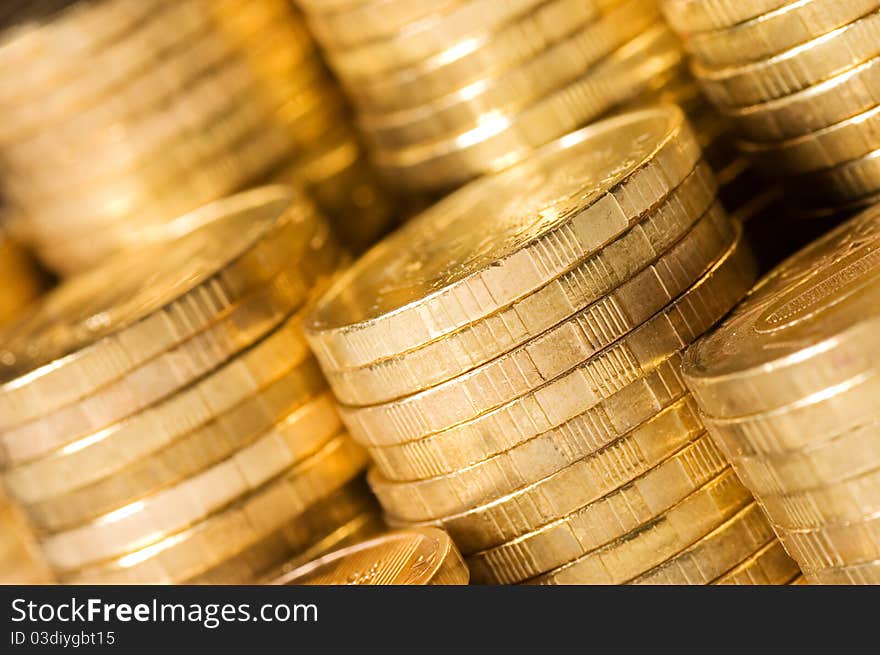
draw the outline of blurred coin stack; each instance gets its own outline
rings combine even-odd
[[[6,324],[15,318],[31,303],[39,296],[44,287],[44,280],[25,251],[12,241],[5,229],[0,224],[0,325]]]
[[[53,582],[53,578],[43,559],[31,529],[21,511],[0,491],[0,584],[43,584]]]
[[[394,531],[390,533],[326,555],[272,581],[271,584],[292,585],[466,585],[469,578],[468,569],[459,551],[445,532],[431,528]]]
[[[833,584],[880,584],[880,345],[880,207],[862,213],[780,265],[760,282],[750,296],[718,329],[691,348],[686,355],[684,372],[714,440],[765,510],[782,542],[811,582]]]
[[[700,113],[699,89],[687,72],[684,53],[677,38],[662,21],[656,0],[447,0],[367,0],[362,2],[299,0],[311,28],[358,111],[358,121],[377,167],[392,184],[409,191],[446,191],[482,174],[508,167],[528,155],[531,151],[624,105],[670,99]],[[721,140],[724,125],[704,110],[707,141]],[[739,170],[734,165],[725,175],[735,178]]]
[[[0,158],[4,187],[20,218],[10,226],[55,270],[66,274],[93,266],[115,251],[153,239],[164,223],[205,203],[266,180],[294,179],[311,190],[325,213],[339,224],[340,237],[358,246],[376,237],[390,217],[390,208],[367,168],[347,117],[344,101],[322,66],[304,26],[286,0],[179,2],[168,0],[49,0],[38,3],[23,3],[7,12],[0,37]]]
[[[31,312],[0,335],[0,456],[5,484],[39,530],[43,555],[62,581],[105,583],[245,583],[300,553],[306,559],[375,531],[379,518],[361,475],[367,456],[345,434],[325,382],[301,332],[301,308],[311,293],[321,288],[340,263],[340,254],[328,227],[304,198],[286,186],[264,187],[215,202],[170,223],[167,230],[179,238],[113,257],[100,267],[70,279],[39,302]]]
[[[848,211],[880,201],[880,0],[662,0],[666,18],[681,35],[692,58],[692,69],[704,92],[721,114],[731,120],[741,138],[740,147],[769,178],[777,180],[790,190],[790,197],[810,218]]]
[[[669,106],[615,117],[550,143],[519,165],[473,182],[435,205],[369,251],[329,288],[305,319],[307,337],[337,397],[349,433],[370,452],[374,465],[368,477],[390,523],[399,527],[433,526],[445,528],[464,554],[476,583],[610,583],[787,582],[797,574],[756,504],[706,434],[678,371],[682,349],[717,322],[750,289],[756,274],[739,226],[729,220],[717,200],[715,180],[681,111]]]

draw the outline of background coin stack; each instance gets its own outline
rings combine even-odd
[[[361,476],[366,454],[345,435],[331,396],[301,333],[301,308],[312,291],[320,289],[340,263],[340,253],[326,225],[307,200],[286,186],[263,187],[208,205],[169,224],[169,232],[180,238],[112,258],[100,267],[71,279],[41,300],[31,312],[0,334],[0,460],[5,484],[39,530],[44,556],[63,582],[249,582],[297,554],[308,557],[375,531],[379,517]]]
[[[7,233],[0,224],[0,326],[9,322],[17,316],[40,295],[44,287],[45,280],[42,274],[38,272],[27,253],[11,240]]]
[[[461,585],[467,584],[469,577],[468,569],[461,555],[447,534],[440,530],[428,528],[395,531],[324,556],[272,581],[273,584],[296,585]]]
[[[50,571],[43,560],[34,536],[26,519],[15,505],[0,492],[0,584],[44,584],[54,582]]]
[[[375,464],[368,477],[390,523],[398,527],[435,526],[445,528],[464,554],[475,582],[622,583],[788,582],[798,574],[757,506],[706,434],[678,370],[682,349],[714,324],[746,293],[755,279],[754,264],[737,224],[730,222],[716,198],[715,181],[680,110],[670,106],[615,117],[550,144],[519,165],[466,186],[416,218],[368,252],[332,285],[305,319],[306,334],[335,393],[350,434],[368,450]]]
[[[237,1],[107,0],[50,0],[38,3],[21,3],[6,14],[0,39],[0,161],[3,185],[20,218],[10,226],[22,240],[32,242],[42,259],[58,272],[68,273],[90,267],[118,249],[148,241],[164,223],[203,204],[265,180],[294,179],[309,188],[324,212],[338,224],[341,238],[358,247],[372,240],[388,223],[391,208],[375,182],[348,123],[344,101],[325,72],[304,26],[286,0]]]
[[[743,304],[718,330],[688,350],[684,371],[714,439],[762,505],[789,553],[797,560],[810,582],[837,584],[859,583],[880,584],[880,342],[880,208],[871,208],[785,262],[763,279]]]
[[[741,147],[770,178],[781,181],[791,192],[790,200],[800,204],[807,218],[819,218],[880,201],[880,2],[873,0],[663,0],[664,14],[681,35],[692,58],[692,68],[704,91],[720,113],[732,121],[741,137]]]
[[[314,34],[358,111],[358,120],[378,168],[392,184],[410,191],[446,191],[480,175],[512,165],[535,149],[620,107],[640,102],[671,100],[687,106],[706,130],[705,139],[719,144],[712,150],[729,181],[742,176],[745,167],[736,160],[735,148],[721,148],[725,125],[707,109],[686,69],[684,53],[677,38],[662,21],[656,0],[517,0],[501,3],[491,0],[370,0],[354,3],[299,0]]]

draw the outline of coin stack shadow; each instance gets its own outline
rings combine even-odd
[[[14,319],[44,291],[46,284],[45,276],[35,267],[34,263],[27,253],[11,239],[0,223],[0,326],[8,323]]]
[[[807,223],[821,223],[830,216],[849,214],[880,199],[880,0],[663,0],[663,10],[669,22],[680,34],[692,59],[691,67],[708,98],[738,131],[740,148],[766,176],[788,190],[786,202],[801,208],[800,229],[792,222],[788,238],[797,238]],[[806,229],[815,234],[817,227],[813,225]]]
[[[0,585],[15,584],[47,584],[55,582],[51,572],[42,557],[30,526],[20,510],[0,490]]]
[[[739,184],[729,194],[744,201],[754,194],[742,192],[749,178],[734,149],[721,143],[726,140],[724,123],[708,109],[687,69],[682,45],[662,20],[656,0],[514,0],[502,3],[491,0],[425,0],[372,0],[348,6],[311,0],[299,0],[311,29],[356,108],[358,122],[377,168],[391,184],[411,192],[447,191],[477,176],[511,166],[535,149],[628,104],[665,100],[684,104],[717,147],[706,150],[719,158],[720,177]]]
[[[765,510],[783,544],[811,582],[831,584],[880,584],[880,348],[880,206],[867,210],[792,257],[764,278],[741,306],[718,329],[693,346],[685,356],[685,380],[698,401],[710,434]]]
[[[459,551],[445,532],[432,528],[423,528],[395,531],[328,554],[271,581],[272,584],[293,585],[467,585],[469,578],[469,571]]]
[[[322,288],[341,262],[341,253],[328,227],[304,196],[285,186],[267,186],[217,201],[168,224],[178,238],[112,257],[100,267],[71,278],[41,300],[29,314],[0,334],[0,456],[5,484],[33,521],[47,562],[63,582],[120,583],[248,583],[292,558],[291,566],[376,531],[381,519],[361,475],[367,456],[345,434],[325,382],[301,332],[301,310],[310,294]]]
[[[566,583],[787,582],[798,574],[755,503],[706,434],[679,372],[681,350],[725,315],[751,286],[757,273],[738,224],[730,221],[717,200],[715,180],[680,109],[668,106],[615,117],[554,141],[517,166],[471,183],[420,215],[363,256],[325,292],[305,319],[306,335],[340,403],[341,415],[353,438],[366,447],[375,465],[367,476],[392,526],[437,526],[447,530],[466,557],[474,581],[482,583],[545,582]]]
[[[0,160],[3,166],[3,185],[20,218],[11,225],[21,240],[31,242],[44,262],[63,275],[86,269],[119,249],[151,240],[160,225],[203,204],[260,183],[293,180],[306,187],[335,226],[342,240],[356,247],[371,243],[391,219],[391,206],[361,152],[342,97],[319,58],[302,21],[286,0],[183,2],[167,0],[50,0],[39,3],[23,3],[0,22]]]

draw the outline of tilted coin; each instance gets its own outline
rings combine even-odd
[[[372,470],[368,477],[370,485],[386,512],[397,520],[414,522],[438,519],[484,504],[541,480],[589,457],[593,467],[599,470],[626,470],[638,466],[644,468],[670,455],[684,444],[703,433],[704,429],[698,418],[694,405],[689,398],[677,403],[622,437],[596,442],[574,439],[566,432],[545,433],[512,449],[445,476],[395,484]],[[620,466],[619,459],[623,453],[630,459],[630,466]],[[597,487],[607,480],[593,482]]]
[[[707,169],[701,166],[655,210],[613,242],[572,269],[504,309],[448,334],[442,339],[362,367],[329,372],[328,378],[341,403],[360,405],[388,401],[449,380],[508,352],[595,303],[594,309],[600,313],[602,303],[619,301],[624,308],[641,284],[633,280],[640,275],[644,280],[646,268],[656,268],[658,278],[664,278],[667,266],[679,272],[676,262],[683,260],[682,271],[691,262],[719,249],[717,245],[731,229],[719,206],[708,207],[714,198],[714,187]],[[692,227],[702,215],[697,227]]]
[[[354,474],[363,468],[366,456],[344,433],[328,440],[325,435],[308,435],[308,439],[286,439],[283,435],[271,433],[240,450],[230,458],[184,481],[81,526],[44,537],[40,543],[50,565],[61,571],[80,568],[141,549],[189,527],[216,511],[248,495],[291,466],[309,469],[327,460],[335,462],[332,470]],[[325,480],[309,480],[310,485],[325,484]]]
[[[480,583],[507,584],[520,582],[562,565],[584,553],[609,543],[648,523],[720,474],[728,466],[705,434],[684,447],[656,466],[603,497],[502,544],[470,554],[467,559],[473,580]]]
[[[771,11],[791,2],[793,0],[663,0],[662,5],[666,18],[679,32],[686,34],[724,28],[744,22]]]
[[[784,4],[773,10],[750,19],[724,28],[687,34],[684,45],[690,54],[706,66],[716,68],[746,63],[775,55],[849,23],[880,7],[878,0],[851,0],[845,3],[834,0],[796,0]]]
[[[422,528],[396,531],[328,555],[295,570],[277,580],[275,584],[296,585],[422,585],[437,584],[446,585],[467,584],[468,578],[467,569],[456,547],[448,535],[438,529]]]
[[[267,187],[219,201],[172,223],[168,234],[187,234],[178,240],[153,246],[136,259],[124,255],[62,287],[45,299],[33,313],[3,333],[1,404],[4,428],[12,426],[79,399],[202,330],[226,310],[229,305],[255,287],[264,284],[293,259],[303,260],[302,275],[310,287],[319,271],[309,270],[310,252],[324,241],[312,239],[324,230],[311,212],[303,210],[287,187]],[[106,280],[115,280],[109,288]]]
[[[618,237],[682,181],[697,163],[699,147],[678,111],[666,108],[628,115],[592,126],[550,145],[521,165],[478,181],[443,200],[370,251],[333,285],[318,303],[306,326],[309,341],[326,371],[362,365],[412,349],[495,312],[539,288]],[[615,147],[622,143],[632,144],[630,148]]]
[[[693,70],[708,98],[717,105],[728,107],[740,107],[754,105],[790,95],[844,72],[880,54],[880,13],[875,12],[769,58],[742,65],[722,68],[710,68],[701,64],[699,60],[693,61]]]
[[[685,550],[660,565],[632,580],[629,584],[652,585],[703,585],[710,584],[737,564],[756,549],[775,539],[774,532],[757,503],[752,503]]]
[[[880,272],[880,210],[874,209],[861,214],[799,252],[762,279],[746,300],[720,328],[696,344],[687,354],[684,372],[704,411],[712,417],[742,416],[779,407],[861,374],[875,366],[876,348],[866,347],[877,333],[875,317],[880,306],[877,295]]]
[[[823,440],[800,449],[776,454],[743,455],[733,459],[738,465],[738,473],[749,488],[758,496],[791,494],[841,482],[846,479],[858,476],[880,468],[880,445],[877,441],[877,436],[880,432],[880,419],[838,435],[829,440]]]
[[[317,537],[320,541],[320,531],[333,526],[321,521],[337,518],[344,522],[347,512],[362,513],[365,506],[363,482],[352,482],[359,471],[345,465],[345,460],[331,456],[306,462],[292,468],[239,501],[178,532],[164,537],[150,545],[119,557],[64,573],[63,581],[73,584],[154,584],[158,582],[181,584],[195,580],[213,571],[219,575],[219,567],[228,559],[280,534],[290,537],[286,556],[290,557],[299,548],[306,550],[316,543],[306,543]],[[302,536],[293,524],[304,525],[318,531]],[[366,507],[374,512],[374,505],[367,503]],[[312,516],[313,512],[321,513],[322,517]]]
[[[800,576],[800,571],[797,565],[786,553],[783,546],[777,539],[773,539],[753,555],[712,583],[722,585],[778,585],[791,583],[795,579]]]
[[[757,142],[769,142],[796,138],[828,127],[866,111],[880,104],[880,94],[877,90],[880,79],[880,57],[875,57],[842,73],[793,94],[751,106],[735,108],[718,107],[722,114],[735,121],[738,131],[744,138]]]
[[[642,324],[633,321],[630,328],[603,340],[602,331],[593,329],[578,316],[500,358],[440,385],[390,403],[365,407],[339,406],[343,419],[355,438],[366,444],[377,442],[377,432],[387,435],[386,439],[405,441],[438,432],[491,410],[568,372],[576,370],[583,379],[583,395],[597,402],[618,390],[701,335],[722,314],[746,293],[756,276],[755,263],[739,232],[725,251],[715,253],[717,260],[706,263],[712,267],[698,279],[699,271],[678,289],[679,297],[664,298],[657,314],[644,316]],[[627,325],[623,312],[611,312]]]
[[[732,471],[728,471],[694,492],[655,520],[641,526],[631,533],[601,548],[583,554],[569,563],[529,580],[528,584],[619,584],[628,582],[686,549],[753,501],[749,493],[738,481]]]

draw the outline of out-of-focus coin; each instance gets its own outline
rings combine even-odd
[[[790,180],[791,188],[800,188],[808,190],[804,195],[806,202],[813,198],[827,202],[845,202],[871,197],[880,192],[880,148],[861,157],[830,168],[801,175]]]
[[[873,561],[839,567],[833,567],[815,571],[809,573],[809,579],[816,584],[841,585],[876,585],[880,584],[880,559]],[[800,584],[809,584],[806,577]]]
[[[291,572],[276,580],[274,584],[347,585],[356,584],[365,585],[422,585],[437,584],[454,585],[467,584],[468,572],[459,552],[448,535],[437,529],[426,528],[396,531],[328,555]]]
[[[686,34],[724,28],[747,21],[761,15],[772,11],[792,1],[793,0],[665,0],[662,4],[666,17],[677,31]]]
[[[722,327],[697,344],[686,356],[685,373],[704,411],[712,417],[742,416],[783,406],[871,370],[876,364],[876,348],[866,347],[877,336],[875,318],[880,307],[876,291],[880,277],[880,210],[874,209],[863,213],[803,250],[766,276]]]
[[[697,163],[699,147],[677,110],[666,108],[619,117],[581,131],[555,143],[522,165],[470,185],[425,212],[368,253],[333,285],[305,324],[310,342],[326,370],[362,365],[415,348],[488,315],[529,294],[617,238],[682,181]],[[625,142],[635,147],[619,148]]]

